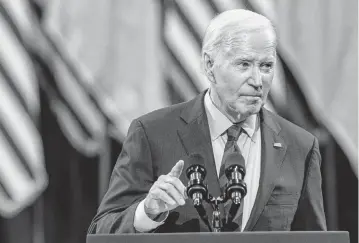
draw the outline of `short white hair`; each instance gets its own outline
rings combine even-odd
[[[269,19],[264,16],[248,10],[240,9],[235,9],[226,11],[218,15],[212,20],[207,28],[203,39],[201,55],[202,57],[202,62],[204,59],[204,53],[206,53],[213,58],[217,55],[221,47],[230,47],[234,42],[238,40],[238,36],[245,33],[256,31],[270,30],[273,34],[273,45],[276,46],[276,35],[274,27]]]

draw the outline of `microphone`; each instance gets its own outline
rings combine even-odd
[[[204,158],[199,154],[191,154],[189,157],[189,162],[190,166],[187,168],[186,173],[187,177],[189,180],[187,188],[187,194],[192,200],[195,207],[200,207],[202,204],[202,200],[207,198],[208,192],[207,185],[203,182],[205,178],[206,174],[206,171],[204,167]]]
[[[226,165],[225,174],[228,180],[227,186],[225,191],[227,199],[228,198],[230,198],[235,205],[240,205],[241,198],[245,196],[247,192],[247,188],[246,184],[243,180],[246,172],[245,167],[245,162],[243,157],[240,153],[236,152],[235,152],[228,155],[225,164]]]

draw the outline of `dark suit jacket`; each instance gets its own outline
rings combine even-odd
[[[136,231],[133,225],[134,221],[134,213],[139,202],[145,198],[150,188],[160,175],[167,174],[179,159],[185,159],[190,153],[200,153],[205,159],[206,177],[210,193],[214,196],[220,196],[220,188],[213,155],[208,124],[204,106],[204,92],[191,101],[158,110],[143,116],[133,121],[129,129],[127,138],[112,174],[108,190],[89,229],[89,233],[132,233]],[[305,130],[262,108],[260,112],[260,124],[262,140],[261,169],[260,183],[255,203],[245,230],[250,231],[316,230],[326,230],[326,224],[323,206],[320,169],[321,161],[317,139]],[[164,224],[156,229],[155,232],[192,232],[209,231],[204,221],[200,218],[191,201],[187,200],[185,205],[172,210]],[[212,214],[212,208],[205,203],[205,208],[210,219]],[[183,172],[179,179],[186,185],[188,180]],[[282,148],[274,147],[273,143],[282,143]],[[222,205],[220,214],[224,216],[224,209]],[[235,231],[239,228],[233,227],[227,230]],[[184,170],[188,167],[186,160]]]

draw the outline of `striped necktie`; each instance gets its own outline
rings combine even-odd
[[[228,128],[227,131],[227,141],[225,147],[221,165],[219,176],[221,191],[224,192],[226,184],[228,180],[225,175],[225,170],[227,158],[228,155],[234,152],[241,154],[241,152],[237,144],[238,139],[242,132],[244,131],[239,124],[235,124]],[[224,205],[225,212],[229,214],[230,215],[234,213],[230,212],[229,211],[233,209],[237,211],[235,216],[236,222],[236,224],[227,225],[227,230],[232,231],[236,229],[242,230],[241,229],[242,220],[243,212],[243,197],[241,200],[240,206],[238,210],[231,207],[232,203],[229,199]],[[226,217],[230,222],[234,219],[230,218]]]
[[[228,128],[227,131],[227,141],[225,145],[224,153],[222,159],[221,167],[220,169],[219,176],[220,180],[223,176],[225,178],[224,182],[223,186],[222,183],[220,187],[225,186],[226,181],[225,174],[225,163],[228,155],[234,152],[238,152],[241,153],[239,148],[237,144],[238,139],[243,130],[239,124],[235,124]]]

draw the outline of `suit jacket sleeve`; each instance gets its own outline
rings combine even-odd
[[[88,233],[135,233],[134,222],[134,217],[137,206],[146,196],[154,181],[150,146],[145,131],[141,122],[135,119],[131,124],[121,152],[112,173],[108,190],[105,195],[99,207],[97,214],[93,220]]]
[[[313,144],[311,151],[309,153],[307,161],[308,161],[305,179],[304,184],[299,202],[297,211],[294,218],[291,229],[301,231],[318,231],[327,229],[323,204],[322,189],[321,185],[322,181],[320,168],[321,164],[321,158],[319,150],[319,146],[317,138],[315,138]]]

